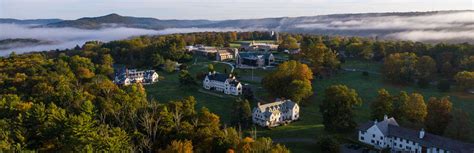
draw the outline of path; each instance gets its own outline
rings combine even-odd
[[[219,61],[213,61],[213,62],[225,64],[229,65],[231,68],[231,74],[234,70],[234,65],[232,63]]]

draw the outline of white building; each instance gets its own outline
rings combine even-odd
[[[278,49],[278,45],[277,44],[265,43],[258,43],[254,41],[247,43],[241,43],[241,49],[247,51],[273,51]]]
[[[359,127],[359,136],[358,140],[366,144],[374,146],[376,148],[382,149],[385,148],[391,148],[392,152],[402,152],[425,153],[474,153],[474,144],[470,144],[458,141],[428,133],[427,133],[422,129],[418,131],[406,128],[400,127],[394,118],[389,118],[385,116],[383,121],[379,122],[375,121],[364,124]]]
[[[218,91],[223,92],[226,94],[235,95],[241,95],[243,86],[242,85],[235,77],[235,76],[213,72],[209,72],[206,76],[203,81],[203,87],[208,90],[214,90]]]
[[[290,100],[278,100],[275,102],[269,103],[261,105],[262,104],[258,103],[258,106],[253,109],[252,118],[253,123],[259,125],[263,127],[274,127],[285,123],[289,123],[298,119],[299,117],[299,105],[294,102]]]
[[[135,69],[130,69],[130,70],[125,68],[118,71],[115,75],[114,82],[119,85],[129,85],[133,83],[151,84],[157,82],[159,77],[159,76],[154,70],[138,71]]]

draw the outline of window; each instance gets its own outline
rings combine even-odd
[[[381,136],[380,139],[383,140],[383,136]]]
[[[373,138],[375,138],[375,134],[373,134]]]
[[[364,140],[364,137],[360,137],[360,140]]]
[[[373,140],[371,140],[371,143],[375,143],[375,141]]]

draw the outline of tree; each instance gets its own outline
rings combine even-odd
[[[169,153],[193,153],[193,146],[191,141],[187,140],[173,140],[167,147],[167,148],[163,150],[159,150],[158,152]]]
[[[421,87],[425,87],[432,81],[433,77],[437,70],[436,67],[436,63],[431,57],[427,56],[422,56],[418,61],[416,64],[416,78],[418,79],[418,83]]]
[[[247,100],[238,99],[233,103],[231,113],[232,124],[237,125],[241,125],[245,127],[247,127],[251,121],[252,114],[249,101]]]
[[[383,120],[384,116],[387,115],[392,116],[393,106],[393,98],[388,91],[384,89],[380,89],[379,91],[378,89],[378,95],[375,100],[370,106],[371,110],[372,119]]]
[[[472,124],[471,122],[468,114],[460,109],[454,109],[454,111],[452,113],[452,119],[445,131],[445,135],[452,138],[462,140],[468,140],[470,135],[472,131]]]
[[[151,56],[152,64],[155,68],[156,67],[160,66],[160,65],[165,63],[165,59],[158,53],[156,53]]]
[[[180,74],[179,75],[179,81],[181,86],[186,86],[195,85],[196,83],[196,81],[194,79],[187,70],[181,70]]]
[[[286,49],[289,50],[294,50],[299,48],[299,46],[296,39],[294,37],[287,35],[289,36],[286,36],[280,44],[279,47],[278,47],[280,51],[282,51]]]
[[[399,95],[394,99],[393,115],[397,120],[402,122],[406,120],[407,112],[406,107],[407,109],[410,98],[408,95],[408,93],[404,91],[401,91]]]
[[[428,109],[428,111],[425,122],[426,130],[431,133],[439,135],[443,135],[444,132],[446,128],[451,120],[452,116],[451,115],[452,103],[450,102],[448,97],[444,97],[441,99],[437,99],[433,97],[429,99],[427,111]]]
[[[418,60],[418,57],[413,53],[404,52],[406,53],[395,53],[388,56],[384,61],[383,67],[383,71],[382,71],[385,78],[391,81],[403,83],[410,83],[415,78],[416,70],[416,64]]]
[[[474,89],[474,72],[464,71],[460,72],[458,72],[454,77],[454,78],[459,86],[463,89],[466,90]]]
[[[409,98],[409,100],[406,106],[407,107],[401,108],[406,110],[406,114],[405,118],[409,121],[416,124],[420,124],[423,123],[425,118],[427,114],[427,107],[424,101],[424,99],[422,95],[418,93],[412,93]]]
[[[340,143],[334,138],[330,136],[324,136],[318,140],[317,145],[319,146],[320,152],[325,153],[337,153],[341,152],[340,149]]]
[[[215,71],[214,66],[213,64],[208,64],[208,72],[214,72]]]
[[[313,74],[306,64],[303,64],[296,61],[288,61],[279,65],[276,71],[267,75],[263,78],[262,83],[263,87],[269,91],[273,96],[278,97],[282,97],[291,99],[294,101],[299,103],[302,100],[312,95],[312,90],[311,81],[313,77],[312,74]]]
[[[320,111],[323,117],[323,122],[326,130],[331,131],[346,132],[355,128],[356,124],[353,119],[354,117],[353,108],[358,105],[362,105],[362,101],[354,89],[351,89],[344,85],[332,85],[325,90],[323,102],[320,106]]]
[[[172,61],[168,59],[164,62],[164,67],[163,67],[165,71],[171,73],[169,72],[174,72],[176,68],[176,62]]]

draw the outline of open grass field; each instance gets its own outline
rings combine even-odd
[[[319,105],[323,98],[324,90],[331,85],[344,84],[351,88],[356,89],[359,95],[363,100],[363,104],[355,109],[355,120],[359,123],[363,123],[369,121],[370,117],[370,111],[369,106],[376,96],[377,92],[380,88],[386,88],[393,96],[403,90],[409,92],[418,92],[422,94],[427,101],[429,97],[437,97],[450,96],[454,108],[464,109],[470,116],[474,123],[474,96],[464,93],[455,91],[444,93],[438,91],[435,86],[424,89],[411,85],[395,85],[384,81],[381,75],[371,74],[368,76],[363,76],[361,72],[357,72],[341,71],[340,73],[329,78],[319,79],[313,80],[313,87],[315,94],[301,108],[300,120],[291,124],[270,129],[257,128],[257,136],[261,136],[270,137],[276,141],[286,145],[294,152],[303,153],[308,152],[315,152],[316,147],[314,142],[318,137],[329,134],[323,130],[322,117],[319,111]],[[162,103],[188,96],[193,96],[198,100],[197,108],[206,107],[221,117],[221,120],[224,124],[230,121],[230,112],[232,104],[236,97],[220,94],[224,96],[222,98],[197,91],[202,87],[199,79],[196,87],[190,89],[179,87],[178,78],[178,72],[171,73],[159,72],[160,76],[164,76],[166,78],[153,85],[146,87],[148,95]],[[368,64],[364,61],[350,60],[343,64],[343,68],[347,68],[362,69],[376,72],[380,71],[381,64],[374,62]],[[199,72],[207,72],[207,65],[212,62],[204,58],[197,58],[197,61],[194,60],[188,64],[189,70],[193,76]],[[262,99],[270,99],[269,96],[261,86],[259,81],[241,81],[257,88],[254,95]],[[223,72],[225,68],[230,72],[230,66],[220,63],[214,63],[214,67],[219,72]],[[254,77],[262,77],[271,72],[271,70],[260,70],[253,70]],[[242,77],[252,75],[252,70],[246,70],[236,69],[235,71]],[[339,134],[348,137],[354,137],[354,133]],[[471,138],[471,142],[474,142],[474,132]],[[302,142],[295,142],[300,138]],[[255,106],[255,101],[250,105]]]

